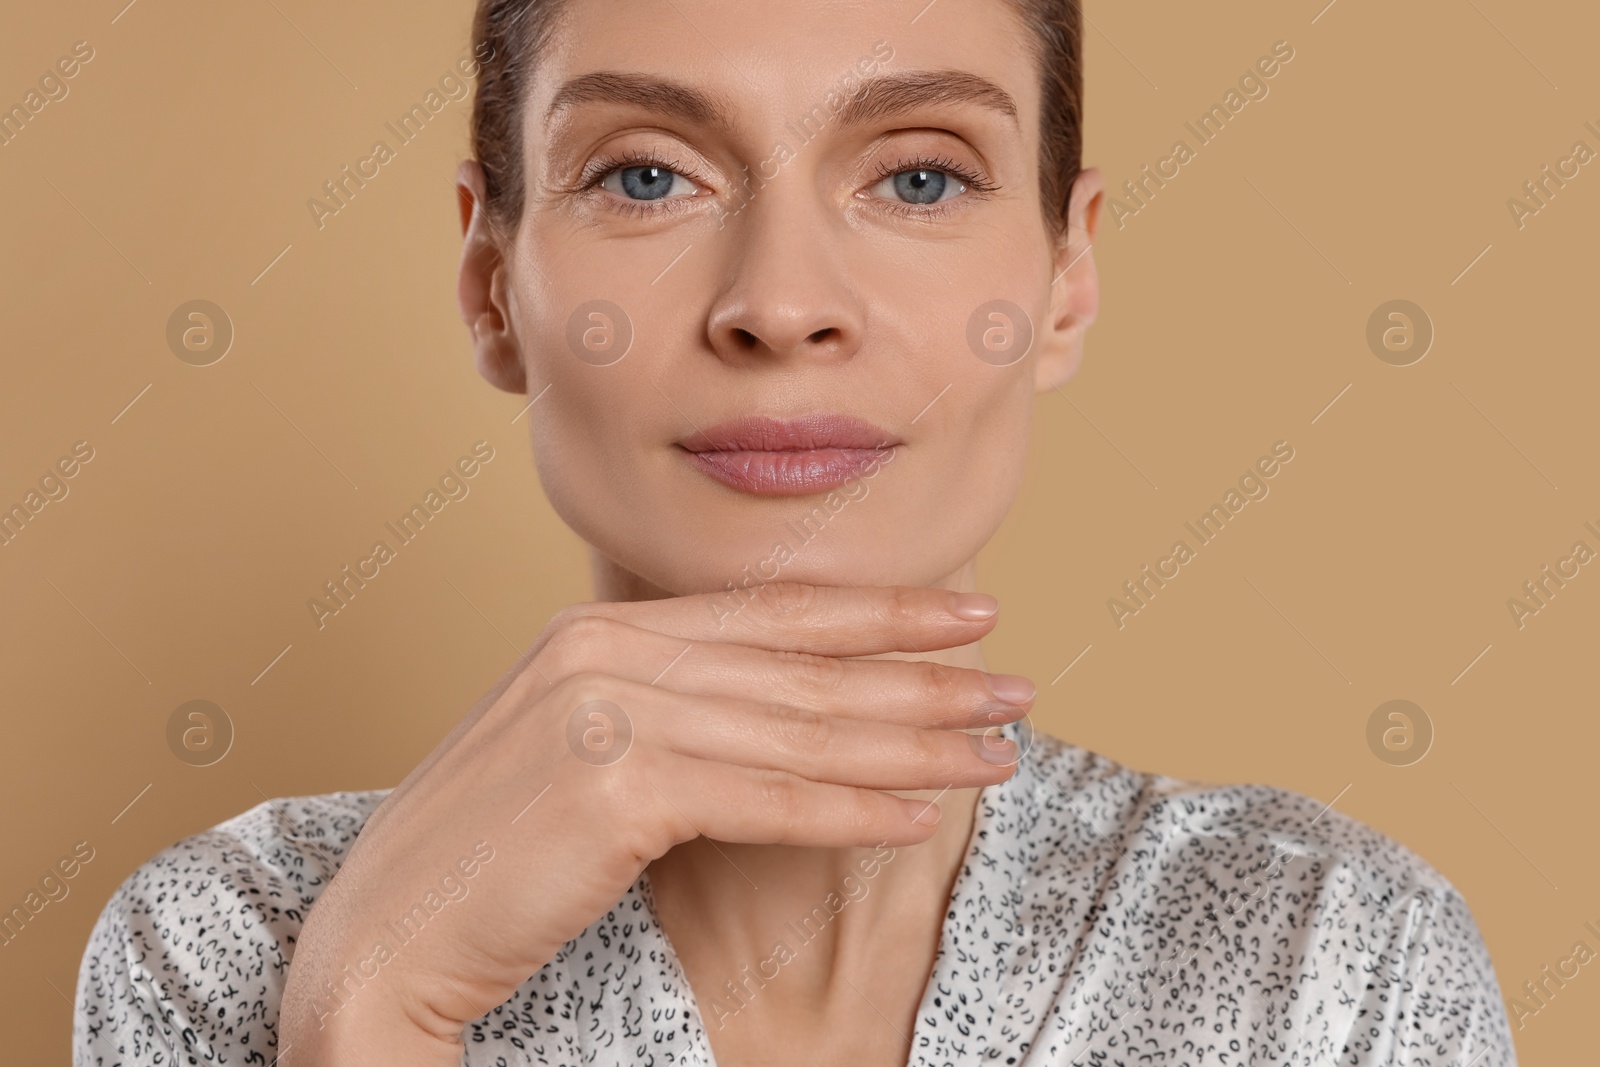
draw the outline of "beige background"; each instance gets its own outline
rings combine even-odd
[[[1290,41],[1296,58],[1137,215],[1101,230],[1104,307],[1078,378],[1037,402],[1035,454],[1025,495],[982,559],[981,584],[1004,603],[990,663],[1039,681],[1038,726],[1135,766],[1201,779],[1262,781],[1316,796],[1413,846],[1463,890],[1483,928],[1507,996],[1570,952],[1600,908],[1592,831],[1600,565],[1589,565],[1519,630],[1505,602],[1599,524],[1593,323],[1600,164],[1588,166],[1519,231],[1505,202],[1600,123],[1599,12],[1583,3],[1251,1],[1224,5],[1090,5],[1087,155],[1116,187],[1161,156],[1276,40]],[[89,928],[116,883],[159,848],[273,796],[393,785],[561,606],[589,595],[581,546],[541,498],[515,399],[476,378],[452,298],[459,235],[449,176],[465,145],[466,102],[453,103],[319,232],[304,203],[466,54],[470,4],[392,5],[100,0],[14,8],[0,42],[0,103],[10,106],[79,39],[96,55],[0,154],[4,271],[0,292],[0,505],[15,503],[80,439],[96,456],[0,555],[0,671],[5,693],[1,904],[8,910],[75,841],[91,841],[96,857],[14,942],[3,948],[7,1050],[16,1062],[64,1062],[76,966]],[[481,438],[498,451],[471,489],[319,633],[304,603]],[[1120,631],[1105,604],[1279,439],[1297,455],[1232,525]],[[1591,1053],[1600,968],[1588,967],[1516,1034],[1524,1063],[1570,1062]],[[1381,363],[1364,340],[1373,309],[1396,297],[1420,303],[1438,332],[1427,358],[1404,368]],[[169,314],[196,297],[222,305],[237,331],[227,358],[202,369],[178,361],[164,339]],[[166,746],[168,715],[195,697],[220,703],[237,730],[231,751],[212,767],[186,766]],[[1420,763],[1392,767],[1368,750],[1367,718],[1394,697],[1419,703],[1437,734]]]

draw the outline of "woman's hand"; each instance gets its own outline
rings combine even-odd
[[[838,847],[915,844],[933,835],[938,808],[883,791],[983,786],[1008,778],[1019,756],[1011,742],[960,732],[1021,719],[1034,694],[1027,680],[920,661],[839,658],[960,646],[981,638],[993,625],[992,597],[913,587],[849,588],[774,582],[759,588],[742,608],[730,612],[725,594],[572,606],[557,614],[533,646],[373,813],[301,931],[282,1003],[279,1040],[286,1067],[327,1063],[460,1063],[460,1029],[507,999],[558,951],[619,901],[651,860],[700,835],[727,842]]]

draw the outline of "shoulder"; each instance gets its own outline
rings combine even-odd
[[[1045,867],[1088,849],[1129,852],[1130,861],[1161,868],[1167,882],[1224,877],[1239,882],[1256,872],[1294,884],[1328,883],[1336,900],[1358,903],[1372,911],[1386,909],[1408,896],[1449,896],[1457,891],[1443,875],[1411,849],[1374,828],[1336,810],[1331,804],[1291,790],[1266,785],[1199,782],[1138,770],[1044,734],[1035,736],[1024,790],[1034,809],[1031,830]]]
[[[389,792],[379,790],[272,799],[162,850],[131,873],[110,897],[92,930],[79,970],[73,1044],[75,1065],[180,1061],[233,1046],[268,1053],[275,1043],[277,1006],[296,938],[313,903],[338,869],[367,819]]]
[[[1413,850],[1319,799],[1267,785],[1205,783],[1140,771],[1047,735],[1037,735],[1019,774],[1015,823],[1028,842],[1029,880],[1060,903],[1067,893],[1087,893],[1081,952],[1114,962],[1106,971],[1145,990],[1149,1006],[1208,1002],[1230,971],[1238,985],[1225,993],[1250,1015],[1289,1026],[1296,1002],[1319,1012],[1305,1040],[1317,1040],[1336,1063],[1354,1051],[1400,1064],[1465,1064],[1487,1047],[1500,1051],[1477,1062],[1479,1067],[1515,1063],[1500,990],[1483,938],[1465,899],[1448,879]]]

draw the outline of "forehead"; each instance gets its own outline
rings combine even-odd
[[[879,102],[886,102],[885,90],[952,104],[977,104],[991,120],[1028,139],[1038,129],[1039,83],[1031,40],[1011,0],[806,0],[569,0],[528,86],[524,116],[533,139],[582,103],[623,100],[649,94],[702,125],[766,135],[818,107],[845,100],[871,78],[912,73],[945,75],[876,90]],[[671,84],[695,91],[673,98]],[[635,84],[612,75],[641,74]],[[886,109],[905,113],[905,99]],[[858,113],[871,118],[870,105]]]

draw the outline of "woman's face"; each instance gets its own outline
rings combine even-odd
[[[1101,179],[1090,169],[1074,187],[1070,234],[1060,242],[1047,232],[1039,184],[1040,85],[1027,31],[1004,0],[749,3],[738,0],[576,0],[535,68],[522,108],[524,207],[515,234],[497,232],[480,209],[469,212],[460,297],[484,374],[497,386],[537,397],[526,417],[542,484],[563,521],[606,558],[674,596],[785,578],[822,584],[936,584],[961,570],[1001,523],[1024,474],[1033,394],[1069,377],[1098,300],[1091,245]],[[461,183],[481,198],[481,175],[465,163]],[[779,425],[729,425],[755,416]]]

